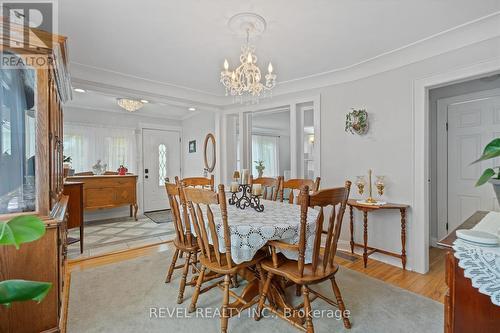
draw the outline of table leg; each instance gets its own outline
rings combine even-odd
[[[349,206],[350,212],[350,241],[351,253],[354,254],[354,237],[353,239],[354,225],[353,208],[352,206]]]
[[[368,240],[368,213],[367,211],[363,211],[364,221],[363,219],[364,237],[364,245],[363,254],[364,268],[368,267],[367,266],[367,262],[368,256],[367,252]]]
[[[138,205],[136,204],[133,205],[134,209],[134,217],[135,221],[139,220],[137,219]]]
[[[81,222],[82,224],[80,226],[80,250],[81,254],[83,253],[84,243],[84,230],[83,219]]]
[[[401,236],[402,250],[401,254],[402,264],[404,271],[406,268],[406,248],[405,250],[406,244],[406,210],[407,209],[403,208],[400,210],[401,216]]]
[[[133,205],[131,205],[129,206],[130,210],[130,217],[133,217]]]

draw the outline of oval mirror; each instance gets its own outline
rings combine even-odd
[[[204,160],[205,168],[210,174],[214,170],[216,162],[216,151],[215,144],[216,146],[215,138],[213,134],[209,133],[206,137],[204,143]]]

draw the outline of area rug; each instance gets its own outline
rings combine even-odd
[[[173,217],[170,209],[166,210],[164,210],[149,212],[144,213],[145,217],[146,216],[154,222],[159,224],[164,223],[172,222],[173,221]]]
[[[170,284],[164,284],[165,275],[171,256],[170,250],[140,258],[81,271],[75,271],[71,275],[68,316],[68,333],[95,332],[170,332],[183,333],[206,332],[214,333],[220,331],[220,321],[216,315],[222,300],[222,293],[216,288],[200,296],[198,303],[199,311],[192,315],[187,312],[193,288],[186,287],[184,304],[176,305],[179,280],[179,270],[174,276]],[[337,280],[347,307],[351,314],[352,330],[345,330],[341,320],[321,315],[314,319],[315,332],[351,332],[390,333],[394,332],[421,333],[443,332],[443,305],[435,301],[390,285],[351,270],[341,267]],[[256,322],[253,318],[251,312],[244,312],[238,317],[230,318],[228,332],[266,332],[295,333],[299,331],[280,319],[268,317]],[[313,310],[336,310],[320,300],[312,302]],[[333,297],[330,283],[324,283],[315,288]]]

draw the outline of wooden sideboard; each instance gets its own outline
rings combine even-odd
[[[448,291],[445,297],[445,314],[444,333],[483,333],[498,332],[500,325],[500,308],[492,303],[490,297],[479,292],[480,291],[472,286],[472,281],[464,276],[464,270],[458,266],[458,260],[454,256],[453,250],[452,246],[457,237],[455,231],[459,229],[470,229],[480,222],[488,212],[478,211],[445,238],[437,243],[439,245],[448,248],[445,265],[446,269],[445,279],[448,287]]]
[[[83,206],[85,210],[94,210],[121,207],[122,206],[130,206],[130,216],[134,216],[136,221],[138,208],[136,191],[137,181],[137,175],[93,175],[91,176],[74,176],[66,178],[68,182],[79,182],[83,183]]]

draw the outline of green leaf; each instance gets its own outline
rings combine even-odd
[[[50,290],[52,286],[52,283],[45,282],[41,282],[22,280],[7,280],[0,282],[0,303],[8,307],[10,306],[12,302],[21,301],[33,300],[39,303],[43,300]]]
[[[472,164],[485,160],[493,158],[500,156],[500,138],[495,138],[497,139],[492,140],[485,148],[481,157],[477,160],[473,162],[472,163]]]
[[[495,171],[493,169],[489,168],[487,169],[486,169],[478,180],[475,186],[480,186],[484,184],[495,175]]]
[[[6,222],[0,222],[0,245],[14,245],[18,250],[20,244],[34,241],[42,237],[45,233],[45,225],[39,217],[32,215],[21,215],[23,216],[18,216]]]

